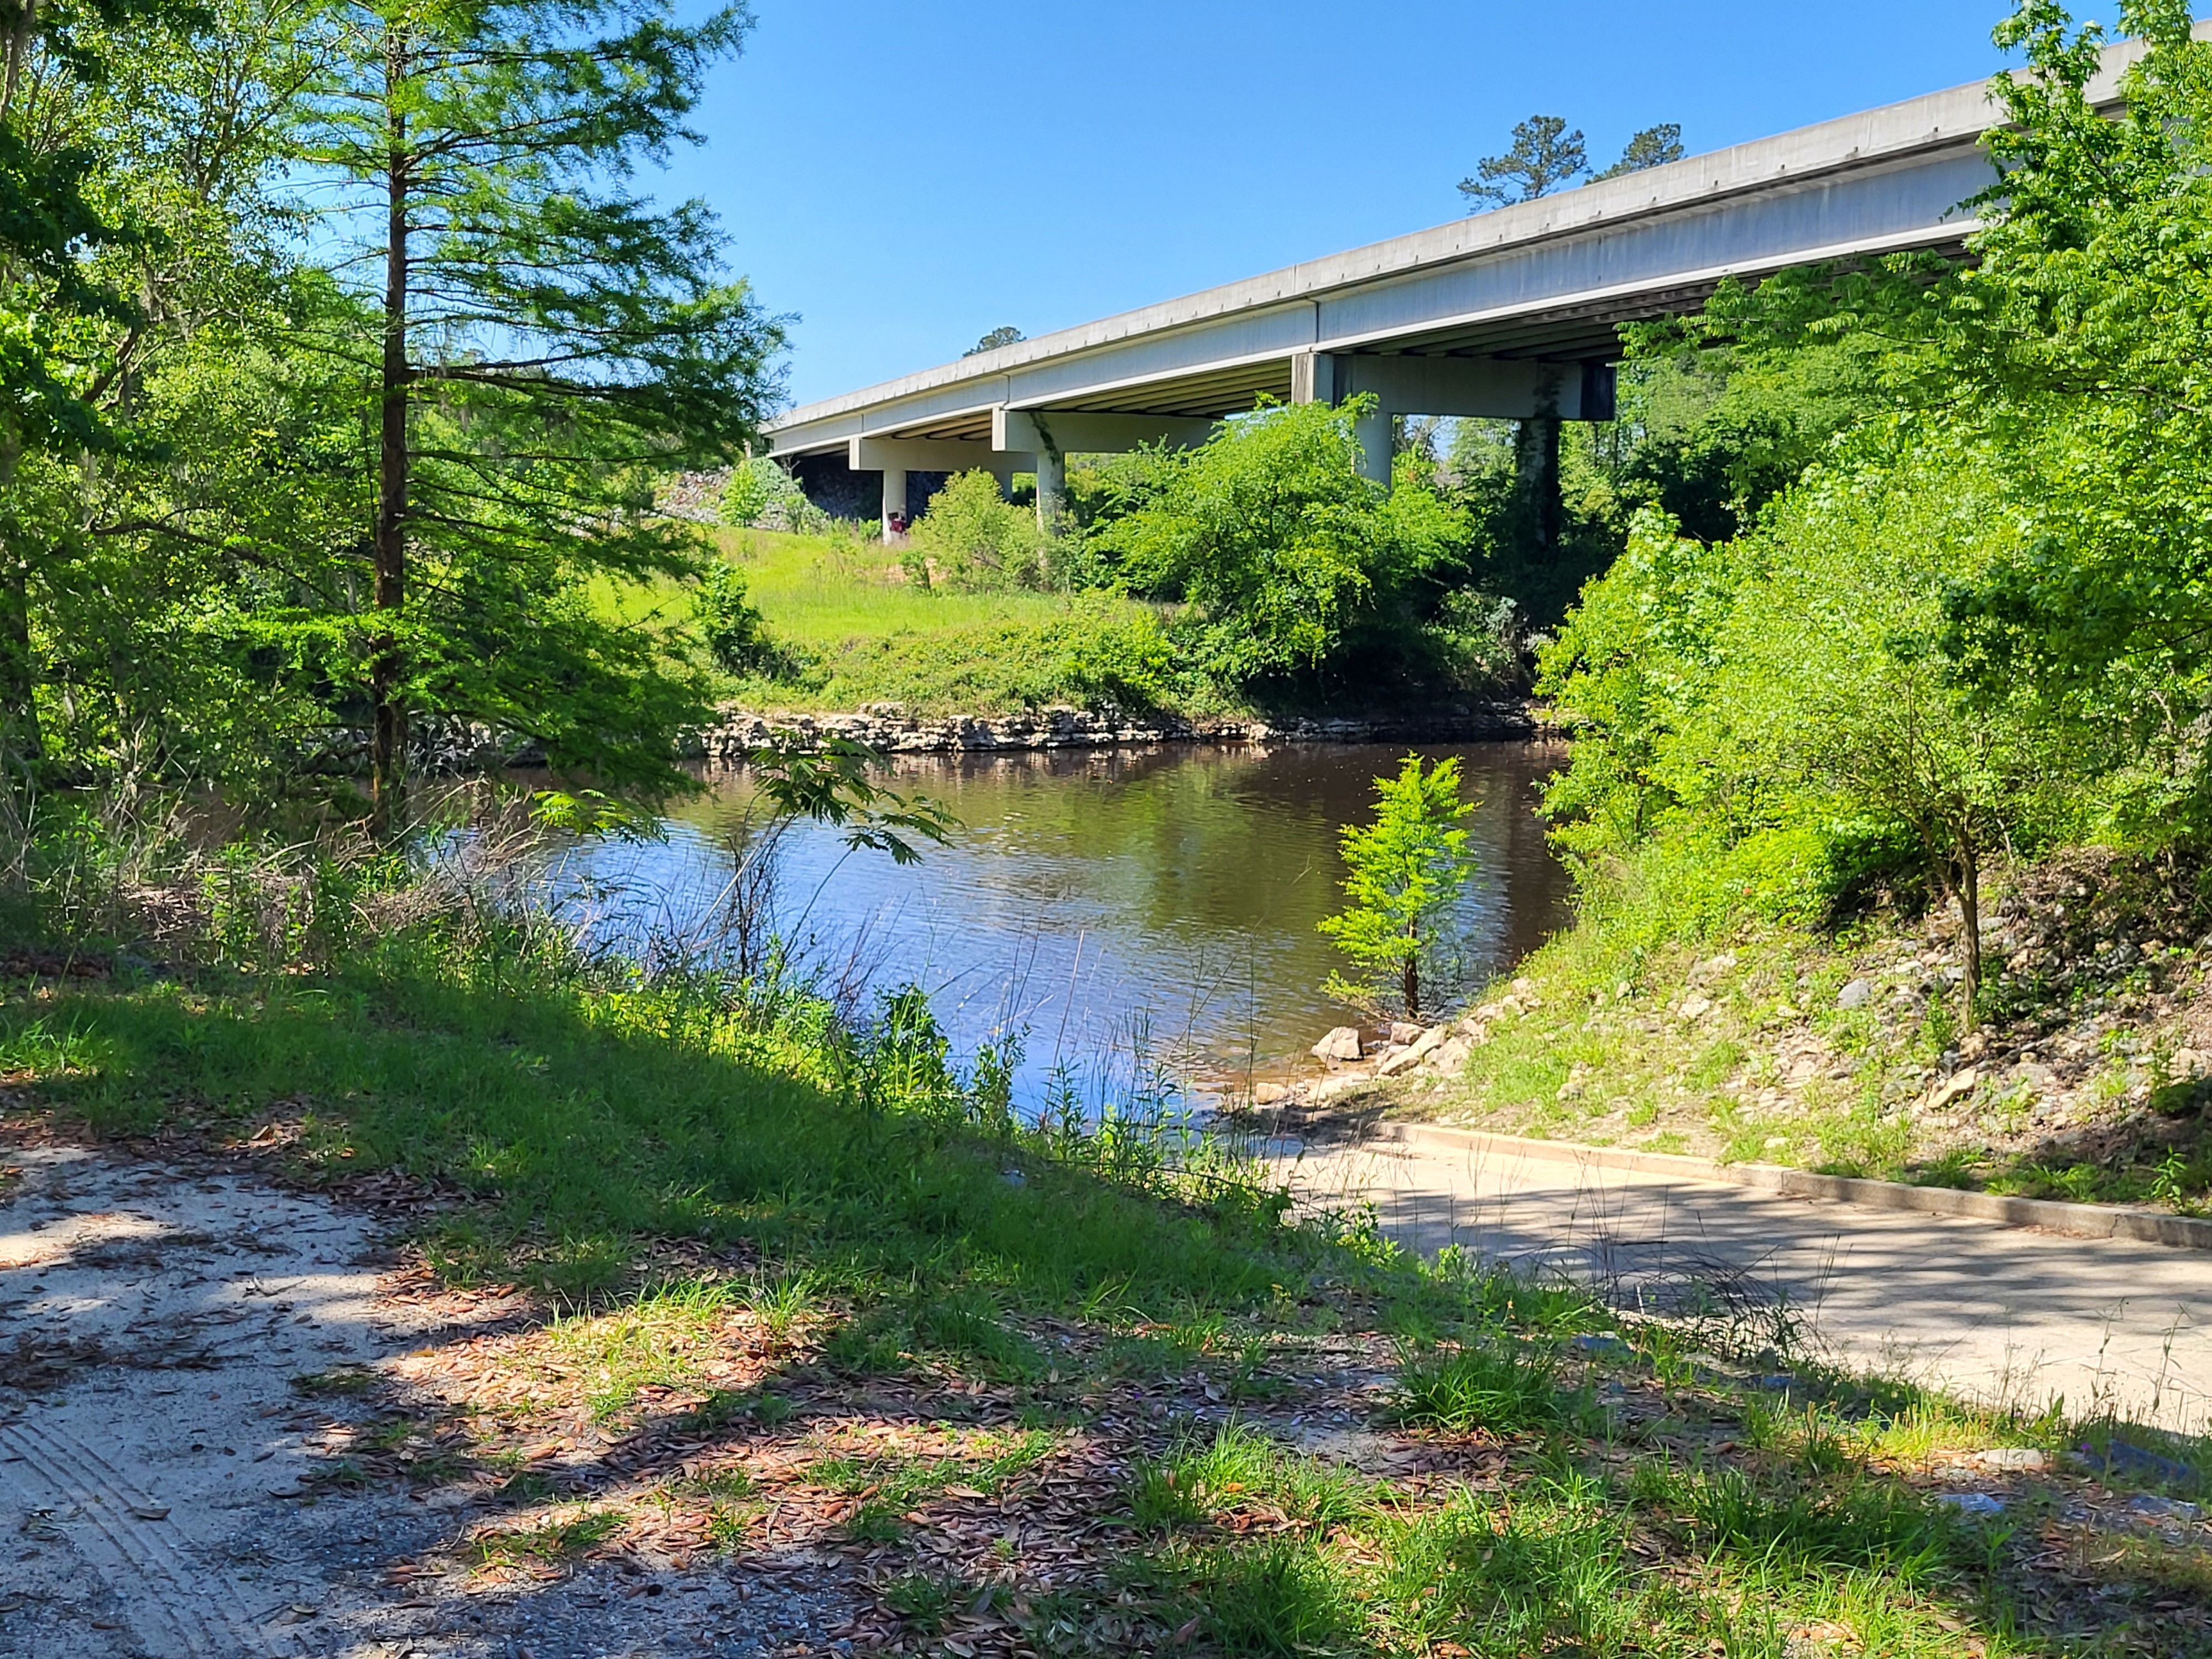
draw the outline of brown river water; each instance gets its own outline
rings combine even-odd
[[[1375,776],[1397,769],[1404,745],[1304,744],[1047,751],[901,759],[894,787],[943,803],[962,823],[951,842],[904,868],[879,853],[848,853],[835,830],[806,824],[785,840],[776,923],[823,971],[842,975],[857,965],[878,990],[912,982],[927,989],[960,1055],[1012,1031],[1023,1039],[1017,1097],[1034,1107],[1057,1065],[1100,1080],[1142,1060],[1166,1064],[1205,1097],[1293,1071],[1321,1032],[1356,1018],[1321,990],[1336,955],[1315,924],[1340,904],[1339,829],[1370,817]],[[1419,746],[1426,757],[1458,756],[1474,811],[1467,822],[1478,867],[1458,915],[1470,985],[1522,957],[1565,920],[1568,884],[1534,811],[1538,786],[1565,758],[1559,746],[1492,743]],[[565,852],[557,878],[589,881],[600,929],[634,945],[653,933],[679,934],[714,906],[733,867],[727,838],[744,821],[753,791],[740,771],[709,776],[708,792],[677,810],[659,845],[580,845]]]

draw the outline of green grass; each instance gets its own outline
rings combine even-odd
[[[859,1540],[884,1540],[899,1537],[904,1530],[904,1516],[918,1504],[956,1487],[995,1498],[1017,1479],[1038,1465],[1054,1448],[1054,1437],[1045,1431],[1004,1432],[973,1431],[957,1437],[951,1455],[926,1455],[900,1453],[824,1459],[812,1465],[809,1478],[835,1492],[858,1496],[861,1501],[845,1523],[847,1535]]]
[[[1507,1434],[1572,1423],[1581,1413],[1583,1404],[1560,1389],[1553,1357],[1540,1348],[1510,1340],[1478,1341],[1446,1352],[1413,1351],[1402,1355],[1392,1409],[1398,1420],[1409,1425],[1461,1432],[1477,1429]]]
[[[793,1316],[794,1293],[892,1300],[928,1346],[1025,1364],[1024,1348],[999,1322],[1007,1311],[1074,1309],[1101,1286],[1162,1316],[1199,1298],[1217,1308],[1264,1304],[1279,1283],[1303,1277],[1303,1241],[1237,1191],[1187,1207],[1048,1159],[1019,1188],[1004,1181],[1005,1146],[936,1114],[864,1110],[840,1085],[826,1031],[804,1023],[759,1028],[706,993],[615,985],[494,950],[447,950],[434,939],[402,941],[327,975],[48,991],[0,1003],[0,1053],[31,1026],[77,1031],[68,1068],[33,1072],[46,1098],[107,1133],[135,1133],[181,1121],[222,1133],[275,1116],[297,1121],[303,1158],[334,1178],[355,1169],[388,1168],[451,1182],[479,1201],[428,1235],[434,1261],[458,1279],[513,1278],[582,1303],[624,1279],[641,1240],[662,1237],[750,1247],[815,1276],[744,1291],[771,1323]],[[605,1355],[607,1401],[653,1379],[670,1361],[646,1352],[720,1307],[634,1309],[623,1352]]]
[[[1730,1381],[1703,1359],[1790,1343],[1789,1329],[1620,1320],[1574,1284],[1525,1282],[1454,1252],[1423,1266],[1355,1228],[1297,1227],[1248,1188],[1095,1169],[1023,1147],[1024,1183],[1005,1181],[1007,1147],[934,1099],[860,1102],[866,1034],[839,1034],[805,1004],[750,1008],[706,987],[597,976],[517,937],[439,924],[392,938],[331,969],[155,983],[35,982],[0,991],[0,1047],[44,1102],[116,1133],[166,1127],[227,1139],[281,1117],[304,1176],[397,1170],[463,1195],[422,1233],[449,1275],[521,1279],[564,1310],[513,1340],[561,1388],[427,1422],[387,1398],[318,1487],[418,1479],[386,1467],[422,1447],[438,1447],[437,1484],[477,1479],[501,1515],[451,1542],[478,1571],[545,1576],[633,1545],[683,1516],[707,1571],[834,1496],[811,1544],[825,1564],[866,1553],[876,1601],[921,1652],[993,1620],[1037,1654],[1662,1659],[1863,1653],[1927,1658],[2212,1654],[2206,1551],[2156,1536],[2057,1533],[2080,1471],[2028,1476],[1999,1523],[1956,1515],[1926,1492],[1947,1455],[2000,1443],[2067,1452],[2094,1430],[1971,1410],[1800,1364],[1786,1402]],[[2135,1450],[2100,1486],[2158,1487],[2160,1463],[2212,1462],[2205,1444],[2107,1429]],[[576,1412],[601,1420],[622,1461],[532,1464],[530,1449]],[[1316,1353],[1381,1350],[1401,1343],[1395,1392],[1349,1395]],[[1358,1465],[1309,1449],[1314,1425],[1379,1453]],[[301,1379],[303,1392],[378,1392],[368,1372]],[[1050,1587],[1024,1581],[1024,1539],[1049,1545]]]
[[[1157,614],[1134,601],[1096,592],[1073,596],[1028,591],[981,592],[920,589],[908,581],[880,543],[841,533],[825,536],[725,529],[712,532],[719,553],[744,573],[750,601],[762,611],[770,635],[790,661],[786,672],[722,678],[720,691],[729,700],[759,708],[842,711],[876,702],[897,702],[916,715],[990,714],[1055,705],[1142,707],[1147,700],[1119,673],[1116,641]],[[604,611],[624,620],[690,626],[690,599],[684,588],[665,582],[599,586],[594,598]],[[1211,702],[1179,695],[1167,700],[1185,713],[1216,712]]]
[[[1356,1520],[1373,1510],[1372,1489],[1340,1468],[1291,1450],[1264,1431],[1248,1425],[1233,1423],[1222,1427],[1211,1440],[1188,1439],[1161,1459],[1144,1461],[1133,1470],[1128,1502],[1133,1520],[1144,1529],[1193,1526],[1251,1505],[1267,1504],[1294,1526],[1328,1528]]]

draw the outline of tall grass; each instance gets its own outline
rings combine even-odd
[[[50,1103],[111,1133],[188,1121],[219,1135],[283,1123],[307,1163],[330,1174],[388,1168],[449,1185],[477,1200],[425,1232],[440,1262],[459,1275],[516,1275],[580,1301],[624,1278],[638,1239],[674,1237],[754,1251],[847,1299],[896,1284],[919,1340],[1022,1362],[1018,1342],[991,1336],[1004,1312],[1073,1306],[1105,1286],[1163,1313],[1196,1296],[1220,1307],[1263,1301],[1316,1241],[1277,1224],[1281,1201],[1176,1130],[1150,1143],[1127,1117],[1101,1136],[1068,1121],[1025,1125],[1008,1109],[1002,1065],[958,1066],[919,993],[888,994],[853,1020],[804,980],[635,962],[589,945],[529,905],[511,848],[448,835],[404,858],[317,847],[170,848],[153,910],[161,959],[111,954],[125,971],[95,982],[62,978],[0,1002],[0,1045]],[[112,878],[100,904],[55,907],[35,885],[16,895],[51,934],[86,943],[88,915],[117,921],[106,939],[143,948],[147,896]],[[79,855],[63,845],[39,854],[52,868]],[[99,885],[79,868],[71,893]]]

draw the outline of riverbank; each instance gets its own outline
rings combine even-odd
[[[711,765],[732,766],[773,738],[849,739],[888,754],[935,754],[1194,744],[1199,744],[1531,742],[1550,734],[1545,711],[1528,699],[1466,703],[1440,710],[1369,716],[1305,717],[1139,715],[1062,706],[994,715],[927,717],[896,704],[879,704],[849,713],[727,708],[722,723],[699,735],[697,755]]]
[[[2043,866],[1993,872],[1988,880],[1990,988],[1981,1026],[1966,1031],[1959,1012],[1956,923],[1947,912],[1874,914],[1838,932],[1746,924],[1727,936],[1647,946],[1590,915],[1534,954],[1452,1029],[1449,1066],[1431,1053],[1306,1085],[1305,1097],[1342,1097],[1364,1073],[1403,1116],[1497,1132],[2045,1199],[2147,1206],[2185,1215],[2212,1214],[2212,924],[2189,876],[2092,850]]]
[[[20,962],[0,1003],[9,1164],[0,1224],[37,1280],[0,1311],[0,1498],[23,1535],[11,1619],[70,1659],[195,1618],[218,1639],[401,1641],[427,1659],[485,1659],[521,1638],[542,1651],[616,1651],[678,1634],[745,1656],[855,1650],[1035,1656],[1179,1650],[1217,1659],[1289,1653],[1501,1659],[1563,1649],[1687,1656],[1721,1650],[1907,1656],[2206,1650],[2212,1534],[2201,1519],[2203,1444],[2154,1431],[1967,1406],[1823,1362],[1781,1304],[1698,1304],[1633,1317],[1568,1282],[1518,1280],[1457,1255],[1428,1267],[1361,1224],[1310,1212],[1297,1220],[1234,1158],[1164,1165],[1006,1126],[981,1092],[913,1088],[920,1049],[856,1097],[817,1067],[819,1045],[672,993],[605,985],[526,952],[418,951],[385,949],[309,971],[143,979],[111,961]],[[197,1334],[190,1350],[125,1316],[149,1295]],[[281,1226],[306,1279],[258,1237]],[[190,1428],[188,1453],[149,1424]]]
[[[1348,741],[1407,736],[1432,740],[1532,734],[1540,719],[1515,695],[1515,676],[1452,676],[1441,669],[1334,700],[1310,687],[1289,707],[1234,691],[1188,672],[1166,629],[1173,610],[1096,586],[1074,592],[945,590],[918,584],[897,549],[846,526],[815,535],[702,526],[699,532],[739,577],[759,622],[744,660],[714,670],[714,688],[734,718],[789,727],[808,721],[838,721],[877,746],[911,752],[1183,741]],[[597,587],[594,601],[609,620],[667,630],[692,656],[705,658],[693,587],[665,580]],[[708,750],[720,753],[736,739],[710,732]]]

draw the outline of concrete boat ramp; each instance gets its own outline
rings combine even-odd
[[[1385,1235],[1431,1255],[1449,1245],[1530,1273],[1563,1271],[1603,1290],[1617,1304],[1665,1311],[1690,1308],[1742,1323],[1750,1333],[1785,1322],[1805,1345],[1840,1362],[1958,1395],[2034,1409],[2060,1398],[2072,1417],[2102,1414],[2190,1433],[2212,1433],[2212,1251],[2122,1237],[2087,1237],[1964,1216],[1877,1208],[1689,1177],[1671,1169],[1621,1167],[1598,1151],[1412,1132],[1399,1138],[1361,1133],[1275,1143],[1272,1156],[1305,1202],[1337,1206],[1370,1205]]]

